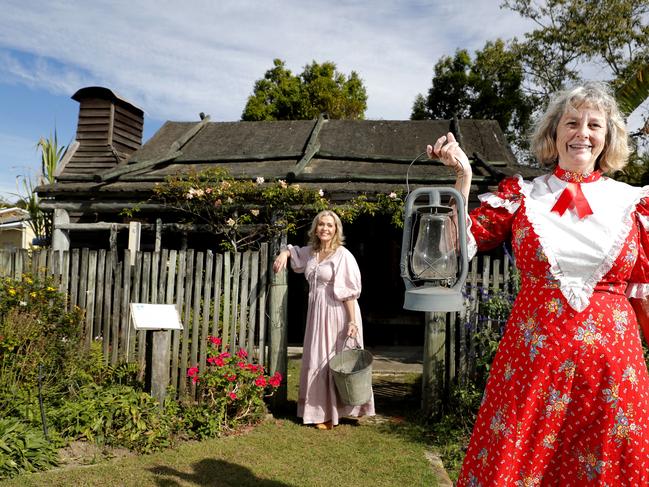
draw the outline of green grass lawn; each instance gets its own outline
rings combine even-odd
[[[152,455],[131,455],[86,466],[66,467],[42,473],[22,476],[0,484],[4,486],[92,486],[99,485],[122,486],[255,486],[268,487],[305,486],[387,486],[437,486],[436,476],[425,454],[431,450],[430,442],[425,432],[415,421],[419,403],[417,376],[376,377],[374,387],[379,417],[358,422],[346,422],[330,431],[321,431],[301,425],[295,415],[299,361],[291,360],[289,368],[289,406],[265,420],[262,424],[236,435],[199,442],[183,442],[170,449]]]

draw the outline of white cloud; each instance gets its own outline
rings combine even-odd
[[[5,54],[0,59],[1,70],[14,80],[69,95],[82,86],[97,84],[113,89],[143,108],[149,116],[159,119],[195,119],[200,111],[210,113],[215,120],[235,120],[239,118],[253,85],[272,65],[272,58],[282,58],[295,73],[311,61],[334,61],[342,72],[357,71],[364,81],[369,95],[367,117],[372,118],[408,118],[415,95],[428,89],[434,64],[440,56],[464,47],[474,50],[482,47],[485,41],[507,32],[509,37],[522,31],[526,23],[511,12],[501,10],[491,2],[475,0],[426,2],[420,1],[378,0],[371,2],[321,0],[312,2],[294,0],[272,1],[200,1],[191,3],[140,1],[51,2],[43,6],[42,2],[11,0],[5,3],[0,21],[0,47],[37,56],[35,63]]]

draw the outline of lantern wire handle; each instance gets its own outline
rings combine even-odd
[[[425,152],[420,153],[416,158],[412,160],[407,169],[406,174],[406,184],[407,192],[406,197],[408,196],[410,192],[409,185],[409,171],[412,165],[420,159],[420,157],[426,154],[426,150]]]
[[[406,174],[406,186],[407,190],[406,197],[408,196],[410,192],[408,178],[409,180],[409,171],[413,164],[419,160],[423,155],[427,154],[426,150],[425,152],[420,153],[416,158],[412,160],[407,169]],[[455,161],[461,165],[462,164],[459,159],[455,156]]]

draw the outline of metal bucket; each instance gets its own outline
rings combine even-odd
[[[358,406],[366,403],[371,399],[372,393],[372,368],[373,356],[369,351],[359,348],[353,348],[344,350],[337,354],[330,360],[329,365],[340,400],[347,405]]]

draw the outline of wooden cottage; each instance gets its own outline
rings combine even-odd
[[[454,180],[453,172],[438,162],[429,161],[423,153],[427,145],[444,133],[452,132],[470,157],[473,168],[473,195],[485,192],[505,176],[520,172],[525,178],[539,174],[537,169],[518,165],[497,123],[489,120],[437,120],[415,121],[361,120],[329,120],[324,117],[314,120],[249,122],[212,122],[207,115],[193,122],[167,122],[142,146],[143,111],[106,88],[90,87],[79,90],[72,98],[81,104],[76,140],[66,153],[55,184],[37,188],[43,207],[54,211],[53,248],[121,248],[127,246],[129,221],[122,210],[138,208],[137,217],[142,224],[142,245],[146,248],[210,247],[210,237],[178,225],[177,216],[162,205],[149,201],[153,187],[168,176],[214,167],[224,167],[236,178],[284,179],[308,187],[323,189],[333,200],[344,201],[363,193],[387,193],[423,185],[452,185]],[[403,286],[399,273],[401,233],[386,221],[367,217],[345,229],[349,248],[356,255],[363,274],[364,290],[361,305],[370,329],[376,330],[377,340],[398,341],[407,335],[395,326],[407,323],[424,326],[419,313],[408,314],[401,309]],[[301,278],[291,275],[291,315],[296,319],[304,313],[303,287]],[[299,329],[290,339],[302,336]],[[421,329],[414,329],[414,334],[420,337]],[[301,236],[296,243],[304,243]]]

